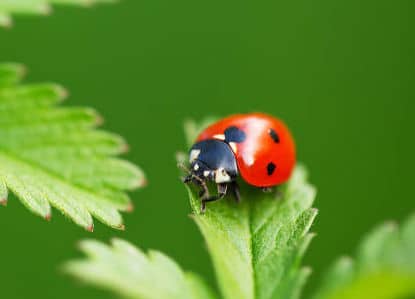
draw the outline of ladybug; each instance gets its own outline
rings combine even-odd
[[[185,183],[194,183],[201,188],[199,195],[201,199],[201,211],[204,212],[206,208],[206,203],[220,199],[226,195],[228,190],[232,191],[236,199],[240,200],[239,190],[236,180],[239,175],[247,184],[267,190],[274,186],[280,185],[288,180],[296,163],[295,145],[291,133],[282,121],[272,116],[261,113],[251,113],[247,114],[238,114],[227,117],[211,125],[202,131],[191,148],[189,154],[190,171],[184,179]],[[218,194],[210,196],[207,186],[208,181],[216,183]]]

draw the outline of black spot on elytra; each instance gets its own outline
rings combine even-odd
[[[274,163],[270,162],[269,164],[268,162],[267,169],[267,173],[270,177],[273,174],[276,168],[276,165]]]
[[[225,141],[229,143],[230,142],[234,142],[239,143],[243,142],[246,138],[246,136],[245,132],[244,132],[235,126],[230,126],[232,127],[228,127],[224,132],[225,137]]]
[[[270,128],[268,132],[271,137],[275,143],[279,143],[280,141],[278,134],[276,133],[274,129]]]

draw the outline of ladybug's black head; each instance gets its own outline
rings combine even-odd
[[[195,176],[203,180],[209,180],[218,183],[225,183],[234,181],[238,174],[238,170],[236,160],[233,152],[230,146],[224,141],[213,139],[209,139],[195,143],[191,149],[189,155],[189,161],[191,169],[191,175]]]

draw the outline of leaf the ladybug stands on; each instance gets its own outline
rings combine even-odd
[[[306,170],[301,166],[297,166],[289,182],[279,187],[275,192],[265,193],[259,189],[242,183],[241,188],[241,202],[238,203],[230,196],[209,205],[203,215],[200,211],[200,200],[196,189],[191,186],[187,186],[193,213],[193,218],[204,236],[214,265],[219,286],[225,299],[275,299],[279,298],[290,299],[298,298],[301,289],[310,271],[300,266],[300,261],[312,237],[309,230],[317,212],[312,206],[316,192],[313,186],[308,183]],[[193,123],[188,122],[185,126],[188,140],[193,142],[202,128]]]

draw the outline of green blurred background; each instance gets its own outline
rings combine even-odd
[[[125,0],[118,4],[87,9],[59,8],[48,18],[18,17],[14,28],[0,31],[0,60],[26,63],[30,71],[27,81],[55,81],[63,84],[72,92],[68,105],[88,105],[96,108],[106,119],[105,128],[125,136],[132,148],[127,158],[141,165],[148,175],[149,187],[132,194],[137,210],[125,216],[127,227],[126,232],[116,232],[97,223],[95,233],[90,234],[70,223],[56,211],[51,224],[33,216],[13,197],[6,208],[0,208],[1,243],[0,248],[1,264],[0,268],[1,298],[113,298],[112,294],[86,287],[59,273],[58,266],[65,260],[79,256],[75,245],[80,238],[91,237],[106,241],[115,236],[126,238],[142,247],[160,249],[178,260],[184,268],[198,271],[213,283],[213,273],[203,241],[189,217],[189,207],[185,190],[179,180],[174,158],[175,152],[184,148],[182,120],[189,117],[198,119],[211,115],[224,116],[235,112],[263,111],[283,118],[291,128],[296,138],[299,159],[310,168],[311,179],[319,191],[316,204],[321,212],[312,230],[318,232],[305,261],[315,271],[307,288],[316,283],[323,269],[337,256],[352,253],[362,234],[386,219],[403,220],[414,208],[414,191],[415,145],[414,28],[414,1],[317,0],[313,1],[223,1],[157,0],[145,1]]]

